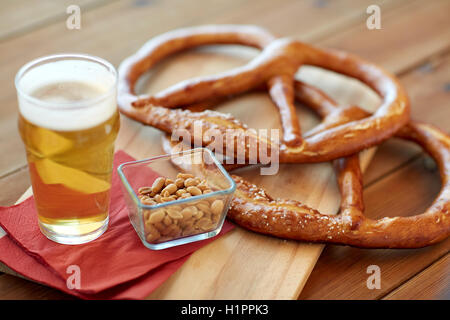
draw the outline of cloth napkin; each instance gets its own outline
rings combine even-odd
[[[108,230],[99,238],[89,243],[74,246],[58,244],[46,238],[39,230],[35,205],[32,197],[17,205],[10,207],[0,207],[0,225],[8,235],[0,239],[0,261],[15,271],[33,280],[82,298],[91,299],[140,299],[145,297],[160,285],[184,263],[192,253],[215,239],[215,238],[157,251],[148,250],[142,243],[129,221],[127,208],[120,189],[120,180],[115,170],[120,163],[135,160],[123,151],[118,151],[115,156],[111,192],[110,219]],[[72,275],[71,266],[77,266],[80,271],[81,285],[79,289],[69,289],[66,284]],[[142,185],[148,185],[159,175],[149,169],[145,174],[140,173],[133,178],[142,180]],[[233,225],[226,221],[218,237],[232,229]]]

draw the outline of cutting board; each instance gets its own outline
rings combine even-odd
[[[161,286],[147,298],[153,299],[297,299],[325,245],[283,240],[250,232],[238,227],[193,254],[184,265]],[[336,214],[339,208],[340,198],[332,168],[328,162],[318,164],[281,164],[277,175],[261,176],[258,168],[246,168],[237,173],[249,180],[265,188],[272,196],[299,200],[323,213]],[[164,60],[138,83],[139,91],[153,93],[179,81],[191,77],[218,73],[244,64],[258,53],[255,49],[245,48],[238,46],[212,46],[186,52]],[[341,103],[358,105],[370,111],[375,110],[381,101],[372,91],[357,81],[333,73],[304,65],[299,71],[297,77],[324,90],[331,96]],[[229,112],[253,128],[280,128],[279,119],[274,106],[266,93],[250,93],[232,99],[217,106],[216,111]],[[115,148],[124,150],[137,159],[146,158],[164,153],[161,148],[161,132],[153,128],[144,126],[122,116],[120,133]],[[313,127],[319,121],[311,111],[300,105],[297,108],[303,132]],[[367,167],[374,152],[374,148],[363,152],[360,157],[363,170]],[[32,194],[31,187],[18,201],[22,201]],[[12,273],[7,267],[3,266],[3,270]]]

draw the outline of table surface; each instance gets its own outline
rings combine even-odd
[[[303,41],[326,47],[332,47],[352,52],[383,66],[397,75],[406,88],[412,103],[412,118],[434,124],[448,132],[450,127],[450,18],[450,0],[385,0],[336,1],[320,0],[259,0],[255,1],[231,0],[160,1],[140,0],[107,1],[103,0],[76,0],[50,1],[2,0],[0,15],[0,105],[0,145],[2,152],[0,159],[0,206],[12,205],[30,185],[24,151],[17,129],[17,106],[13,78],[19,67],[35,57],[62,51],[77,51],[102,56],[117,66],[123,58],[132,53],[148,38],[172,29],[193,25],[218,23],[257,24],[279,35],[295,37]],[[450,299],[450,238],[442,243],[422,249],[398,250],[368,250],[339,246],[327,245],[298,299]],[[364,177],[366,210],[366,215],[371,217],[412,215],[423,211],[438,193],[440,185],[438,172],[429,165],[428,158],[415,145],[395,140],[391,140],[380,146]],[[0,272],[0,299],[67,299],[71,297],[52,289]],[[81,7],[81,30],[68,30],[66,26],[66,8],[74,3]],[[377,4],[381,10],[381,30],[369,30],[366,25],[367,6]],[[369,265],[378,265],[381,271],[381,288],[369,290],[366,285]]]

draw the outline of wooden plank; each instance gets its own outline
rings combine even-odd
[[[78,5],[83,13],[90,9],[106,3],[106,0],[62,0],[56,2],[51,0],[3,0],[1,4],[2,8],[0,12],[0,41],[43,26],[44,25],[60,20],[65,20],[69,16],[66,12],[66,8],[70,5]]]
[[[387,300],[450,300],[450,255],[448,254],[443,257],[407,282],[383,298]]]
[[[60,51],[80,51],[104,57],[116,65],[125,57],[132,53],[145,41],[151,37],[168,30],[183,26],[210,23],[249,23],[248,18],[252,18],[251,23],[259,24],[282,35],[296,34],[305,39],[313,39],[318,29],[322,29],[332,21],[332,26],[328,30],[331,34],[355,20],[355,16],[362,19],[361,15],[372,1],[367,0],[356,3],[348,0],[338,2],[334,1],[318,7],[314,5],[315,1],[298,1],[286,0],[274,2],[269,0],[251,1],[236,0],[232,1],[222,0],[213,2],[206,0],[197,1],[196,7],[187,1],[141,2],[129,0],[112,3],[83,14],[83,26],[81,30],[71,31],[67,30],[63,21],[0,43],[0,66],[2,70],[0,77],[0,102],[2,106],[0,113],[0,146],[6,155],[0,159],[0,177],[26,164],[22,146],[16,128],[16,98],[14,86],[11,80],[21,65],[36,57]],[[408,5],[407,1],[394,1],[374,1],[387,10],[400,5]],[[342,12],[338,19],[331,19],[337,12]],[[273,20],[266,18],[272,15],[277,18]],[[125,45],[120,39],[127,39]],[[292,25],[283,21],[293,21]],[[282,16],[283,23],[279,25]],[[235,12],[240,13],[236,17]]]
[[[448,253],[450,246],[450,239],[433,246],[420,249],[390,250],[389,249],[369,250],[335,246],[327,246],[317,264],[300,296],[300,299],[374,299],[382,297],[422,270],[436,260]],[[378,218],[384,216],[405,216],[423,212],[437,194],[440,188],[438,172],[428,170],[423,166],[422,159],[417,160],[390,175],[367,188],[363,194],[366,201],[366,216],[373,218]],[[369,290],[366,285],[366,281],[369,276],[366,272],[369,265],[378,265],[381,270],[381,290]]]
[[[402,72],[422,62],[432,54],[447,50],[450,45],[450,21],[447,14],[450,10],[450,2],[446,0],[426,1],[411,1],[409,6],[386,10],[381,9],[381,30],[368,30],[365,21],[335,36],[327,38],[319,43],[324,46],[341,49],[354,53],[383,66],[388,70],[394,73]]]
[[[9,206],[14,204],[17,200],[17,195],[23,194],[29,187],[31,182],[29,176],[28,167],[23,167],[18,170],[6,176],[0,180],[0,188],[2,191],[0,194],[0,205],[5,206]]]
[[[377,5],[384,10],[389,11],[403,6],[407,3],[405,1],[365,0],[355,2],[350,0],[330,1],[316,1],[294,1],[282,6],[277,6],[276,10],[272,7],[267,8],[263,5],[252,6],[250,15],[248,10],[235,10],[227,12],[223,15],[214,19],[214,23],[256,24],[267,28],[272,32],[281,36],[294,36],[301,41],[310,42],[317,42],[320,38],[333,36],[344,30],[367,19],[366,8],[370,5]],[[270,10],[270,14],[266,13]]]

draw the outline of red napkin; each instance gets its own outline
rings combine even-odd
[[[115,156],[111,195],[110,222],[108,229],[101,237],[89,243],[75,246],[61,245],[47,239],[39,230],[34,202],[31,197],[20,204],[10,207],[0,207],[0,225],[9,235],[0,239],[0,260],[14,270],[21,274],[34,280],[83,298],[106,299],[110,298],[121,299],[137,299],[145,297],[161,284],[187,260],[188,256],[196,250],[211,242],[215,238],[158,251],[153,251],[144,247],[129,221],[127,209],[120,188],[120,181],[115,169],[120,163],[135,160],[120,150]],[[71,275],[67,268],[72,265],[79,266],[81,277],[81,289],[67,289],[66,282]],[[156,174],[150,171],[146,174],[135,177],[148,182],[155,178]],[[227,232],[234,226],[226,221],[219,236]]]

